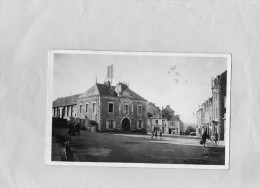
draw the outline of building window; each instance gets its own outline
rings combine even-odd
[[[96,102],[94,102],[93,105],[93,113],[96,113]]]
[[[158,120],[155,120],[156,124],[158,124]]]
[[[112,102],[108,102],[108,112],[110,113],[114,113],[114,103]]]
[[[137,113],[138,115],[142,115],[142,105],[138,105],[137,108]]]
[[[79,107],[79,113],[82,113],[82,104],[80,104]]]
[[[124,113],[127,113],[128,115],[129,109],[129,105],[128,104],[124,104]]]
[[[85,106],[86,110],[86,114],[88,111],[88,104],[87,102]]]
[[[142,128],[142,120],[138,120],[138,128]]]
[[[111,129],[109,130],[114,129],[115,129],[115,120],[109,119],[107,121],[107,127],[106,125],[107,129]]]

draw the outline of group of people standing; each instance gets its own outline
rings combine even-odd
[[[155,137],[156,140],[157,138],[158,133],[160,137],[160,140],[162,140],[162,132],[160,129],[158,132],[155,128],[153,131],[152,129],[152,135],[151,139],[153,139]]]
[[[200,143],[202,145],[205,147],[205,144],[207,139],[211,140],[213,146],[217,146],[218,144],[218,133],[216,132],[210,137],[207,133],[207,131],[205,131],[202,136]]]

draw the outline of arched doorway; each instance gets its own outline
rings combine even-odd
[[[123,131],[130,131],[130,120],[128,118],[124,118],[122,121],[122,127]]]

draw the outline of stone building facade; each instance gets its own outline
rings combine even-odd
[[[53,117],[55,117],[69,120],[72,118],[70,117],[77,118],[77,98],[82,94],[75,94],[77,95],[73,95],[56,99],[57,100],[53,101],[52,113]]]
[[[171,119],[168,120],[168,127],[167,125],[168,131],[167,129],[168,133],[169,134],[176,134],[178,135],[184,132],[184,125],[182,121],[180,120],[180,116],[178,115],[174,115],[176,116],[172,116]]]
[[[227,76],[227,70],[212,80],[212,92],[213,104],[212,108],[213,120],[213,125],[216,129],[217,132],[219,136],[219,140],[224,140],[225,134],[225,119],[226,109],[225,102],[226,98]]]
[[[76,114],[77,120],[81,126],[91,126],[89,122],[94,120],[98,125],[98,130],[120,130],[129,131],[135,129],[139,129],[146,128],[147,116],[147,100],[142,97],[133,91],[125,84],[119,83],[115,86],[110,85],[110,82],[107,82],[103,84],[96,83],[85,92],[77,96],[77,100],[74,104],[73,108]]]
[[[152,117],[148,117],[147,122],[148,128],[148,132],[157,131],[163,131],[161,132],[165,134],[168,133],[167,118],[162,118],[162,115],[158,114],[159,115],[155,115]]]
[[[225,134],[225,130],[226,108],[225,103],[226,105],[226,97],[227,75],[227,71],[224,71],[223,73],[212,79],[211,83],[212,97],[207,100],[202,104],[200,109],[196,112],[197,114],[197,127],[196,131],[198,136],[201,136],[205,130],[209,135],[213,135],[216,131],[218,133],[219,139],[220,140],[224,140]]]

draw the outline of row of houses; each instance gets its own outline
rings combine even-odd
[[[101,131],[104,130],[120,130],[127,131],[139,129],[146,129],[149,133],[153,130],[160,130],[166,134],[179,134],[183,129],[183,123],[178,115],[174,115],[174,112],[168,104],[164,110],[168,110],[172,116],[170,119],[163,117],[161,109],[145,99],[130,89],[128,85],[123,83],[119,83],[115,86],[112,86],[110,82],[108,81],[103,84],[96,83],[85,92],[80,94],[59,98],[53,101],[52,114],[54,118],[58,118],[70,120],[73,119],[82,127],[89,128],[93,125],[89,122],[93,121],[97,123],[97,129]]]
[[[177,134],[177,135],[181,134],[184,130],[184,125],[182,121],[181,122],[180,117],[179,115],[175,115],[175,111],[169,106],[171,105],[166,105],[166,108],[162,107],[162,110],[153,103],[148,103],[148,113],[147,125],[148,129],[147,130],[148,132],[157,131],[162,131],[162,133],[167,134]],[[166,114],[169,116],[164,116],[164,114]]]
[[[212,96],[206,100],[200,106],[196,113],[197,122],[196,135],[200,136],[206,131],[208,135],[212,136],[214,133],[218,133],[219,140],[224,140],[225,136],[226,114],[226,97],[227,75],[227,71],[225,71],[219,75],[211,80],[211,84]]]

